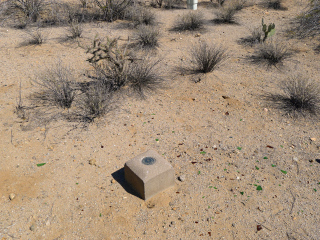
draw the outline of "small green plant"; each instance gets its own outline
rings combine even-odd
[[[263,37],[262,41],[265,42],[265,40],[269,37],[273,36],[275,33],[275,25],[276,24],[272,23],[268,25],[264,23],[264,19],[262,17],[262,30],[264,34],[264,39]]]
[[[183,31],[190,30],[192,31],[200,29],[203,27],[204,21],[203,15],[201,12],[193,11],[194,12],[189,12],[181,16],[180,16],[176,19],[176,23],[173,28],[174,31]]]
[[[190,53],[190,64],[191,62],[193,72],[207,73],[211,72],[227,59],[227,56],[226,49],[220,46],[210,45],[205,42],[201,42],[193,47]]]

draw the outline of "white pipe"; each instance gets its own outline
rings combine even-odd
[[[197,8],[198,0],[187,0],[187,7],[188,9],[197,10]]]

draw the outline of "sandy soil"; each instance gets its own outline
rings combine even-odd
[[[118,108],[91,124],[69,122],[59,117],[63,111],[55,108],[40,108],[36,113],[29,109],[24,119],[19,118],[15,112],[21,82],[23,104],[28,107],[30,103],[27,97],[39,90],[32,82],[35,76],[59,59],[74,68],[80,82],[84,72],[90,68],[85,51],[75,42],[61,40],[66,32],[64,27],[44,28],[49,38],[40,46],[27,46],[23,44],[27,36],[22,30],[5,27],[0,28],[0,190],[0,239],[221,239],[320,239],[319,221],[320,165],[320,140],[319,121],[301,118],[297,120],[286,117],[278,110],[269,107],[260,96],[265,93],[278,91],[278,82],[291,74],[302,73],[316,80],[320,79],[319,65],[320,55],[314,52],[315,41],[311,39],[286,39],[285,33],[290,21],[307,6],[307,1],[288,0],[283,3],[289,9],[285,11],[269,10],[255,4],[238,12],[236,25],[217,25],[212,23],[214,9],[203,3],[198,5],[207,20],[200,37],[195,37],[196,32],[180,33],[169,31],[177,15],[185,13],[187,9],[164,10],[154,9],[162,34],[158,51],[152,56],[163,58],[163,68],[167,73],[168,87],[150,95],[144,100],[133,97],[126,97],[118,104]],[[153,149],[166,158],[175,169],[176,185],[145,202],[130,191],[123,181],[123,167],[125,162],[148,149]],[[275,37],[284,42],[294,54],[279,70],[274,68],[269,69],[248,63],[246,57],[254,51],[252,47],[237,44],[238,40],[249,35],[252,28],[260,25],[262,16],[266,22],[275,22],[277,31]],[[177,74],[173,70],[186,62],[187,53],[191,45],[204,40],[215,42],[228,48],[230,58],[218,69],[203,77],[196,84],[190,77]],[[89,44],[97,33],[100,37],[119,36],[124,40],[136,30],[124,27],[123,20],[112,23],[103,22],[86,24],[81,45]],[[186,181],[179,181],[178,177],[183,175]],[[13,200],[9,199],[9,194],[15,194]],[[40,167],[36,165],[40,163],[47,163]],[[88,164],[93,159],[95,164]],[[263,228],[258,231],[258,224]]]

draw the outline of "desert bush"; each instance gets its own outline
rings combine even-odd
[[[92,78],[101,83],[108,89],[113,92],[120,90],[122,88],[127,87],[143,95],[145,91],[148,91],[155,88],[155,86],[159,85],[163,78],[157,68],[159,61],[155,62],[146,57],[139,58],[135,57],[134,59],[132,56],[134,54],[127,51],[127,46],[121,49],[118,45],[118,39],[107,39],[106,43],[103,44],[100,40],[95,40],[92,47],[87,51],[93,55],[93,56],[87,60],[94,66],[95,70],[94,74]]]
[[[277,10],[282,10],[286,9],[282,6],[282,2],[284,1],[280,0],[266,0],[265,4],[267,8],[269,8]]]
[[[68,34],[69,32],[68,38],[74,39],[77,38],[81,38],[82,32],[83,32],[83,28],[81,24],[81,23],[78,22],[78,20],[74,20],[70,22],[68,28],[67,27]]]
[[[135,61],[130,64],[128,74],[128,84],[130,88],[133,92],[138,94],[144,98],[147,93],[155,91],[163,86],[164,78],[159,66],[160,60],[155,61],[151,59],[147,58],[143,58],[143,59]]]
[[[129,7],[126,10],[126,19],[132,21],[135,27],[142,24],[147,25],[155,25],[156,23],[156,17],[154,13],[151,10],[144,7],[138,6],[140,5],[137,5]]]
[[[105,44],[99,39],[95,39],[93,43],[92,47],[88,48],[87,53],[91,53],[93,55],[87,60],[95,67],[98,78],[99,79],[112,90],[116,90],[125,85],[127,78],[128,69],[128,65],[132,60],[130,53],[127,49],[127,46],[123,49],[118,46],[118,39],[116,38],[113,39],[107,38]]]
[[[75,96],[75,89],[73,86],[75,79],[73,74],[70,68],[63,66],[61,62],[59,62],[52,68],[48,68],[33,81],[44,90],[41,94],[40,93],[38,98],[49,104],[53,104],[58,106],[62,108],[70,108],[74,100]]]
[[[276,41],[272,41],[268,42],[265,42],[258,45],[257,46],[253,55],[249,57],[252,63],[257,64],[266,64],[268,67],[273,66],[277,67],[277,66],[282,64],[285,59],[290,58],[291,54],[286,47],[286,46]]]
[[[200,29],[202,28],[204,24],[204,20],[203,15],[201,12],[196,11],[192,11],[180,16],[176,19],[176,23],[173,28],[174,31],[180,31],[191,30],[191,31]]]
[[[298,22],[297,32],[300,37],[313,36],[318,35],[320,32],[320,23],[319,25],[320,19],[320,1],[318,0],[314,0],[316,1],[312,1],[311,5],[307,11],[302,14],[297,18]]]
[[[43,1],[45,0],[12,0],[8,3],[10,3],[9,12],[10,10],[11,14],[18,18],[27,22],[37,22],[45,9],[45,8],[47,4]]]
[[[229,6],[227,7],[223,7],[216,11],[216,19],[215,17],[214,22],[219,24],[220,23],[235,23],[235,15],[237,11],[235,7],[233,6]]]
[[[147,26],[143,25],[141,26],[140,26],[137,33],[136,34],[138,41],[141,46],[145,48],[154,48],[158,46],[159,44],[159,37],[160,33],[158,29],[151,26]]]
[[[217,0],[217,3],[220,5],[218,6],[223,6],[225,2],[225,0]]]
[[[125,15],[126,9],[126,8],[130,6],[133,2],[132,0],[94,0],[95,4],[99,7],[102,12],[102,16],[101,16],[104,21],[112,22],[118,19],[123,19]]]
[[[153,7],[157,7],[161,8],[163,5],[164,0],[152,0],[151,3],[152,8]]]
[[[232,3],[232,7],[236,10],[238,11],[243,9],[247,1],[248,0],[234,0]]]
[[[92,121],[96,118],[102,116],[110,110],[112,105],[112,92],[104,85],[100,82],[94,82],[96,83],[90,85],[88,89],[80,96],[80,99],[78,103],[78,107],[81,111],[81,116],[86,120],[91,122]]]
[[[279,109],[284,110],[286,114],[295,117],[301,116],[301,115],[305,117],[310,116],[319,116],[320,112],[320,88],[319,84],[303,76],[298,75],[291,77],[284,81],[279,84],[279,88],[282,90],[282,94],[275,94],[269,93],[265,96],[267,100],[271,102],[273,106]]]
[[[255,28],[251,31],[251,36],[252,42],[257,43],[263,42],[262,41],[263,31],[262,33],[261,28],[257,28],[259,27]]]
[[[27,29],[26,32],[29,36],[30,38],[28,42],[30,44],[35,45],[39,45],[43,44],[46,39],[47,36],[40,27],[38,27],[34,29]]]
[[[180,8],[185,2],[182,0],[164,0],[164,7],[167,9]]]
[[[217,68],[221,63],[227,59],[227,56],[226,49],[220,46],[210,45],[205,42],[201,42],[193,47],[190,53],[190,59],[191,67],[192,71],[196,72],[205,73],[211,72]]]

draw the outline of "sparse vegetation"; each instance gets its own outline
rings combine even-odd
[[[128,77],[128,81],[131,89],[136,93],[143,97],[148,93],[156,90],[163,86],[164,78],[160,70],[159,66],[160,60],[155,61],[148,58],[143,58],[145,59],[135,61],[130,65]]]
[[[101,16],[104,21],[112,22],[118,19],[123,19],[125,15],[126,9],[126,8],[132,4],[132,0],[101,0],[103,1],[98,0],[94,0],[95,4],[99,7],[102,12],[102,16]]]
[[[291,54],[286,47],[286,46],[278,42],[272,41],[268,42],[265,42],[258,45],[257,46],[255,51],[252,56],[249,57],[250,61],[255,64],[266,64],[268,67],[273,66],[277,67],[277,66],[282,64],[285,59],[290,58]]]
[[[95,118],[100,117],[110,110],[112,107],[112,92],[104,85],[100,82],[96,82],[93,84],[91,84],[87,90],[81,96],[78,106],[81,110],[81,114],[85,120],[92,122]]]
[[[299,36],[302,37],[312,36],[319,35],[320,31],[320,23],[319,25],[320,17],[320,0],[316,0],[311,2],[311,5],[309,9],[298,17],[298,24],[297,31]]]
[[[30,22],[37,22],[45,9],[46,4],[45,4],[44,0],[11,0],[10,3],[9,10],[11,14],[15,15],[15,18],[19,18],[21,21]]]
[[[203,42],[196,45],[194,46],[190,53],[190,61],[192,66],[191,67],[192,71],[197,73],[207,73],[211,72],[227,59],[226,49],[220,46],[210,45],[205,42]]]
[[[284,111],[287,114],[293,117],[303,116],[306,117],[319,116],[320,112],[320,89],[319,84],[305,77],[301,76],[295,76],[289,78],[281,83],[279,86],[283,93],[279,94],[272,94],[270,93],[266,95],[266,100],[270,101],[273,106]]]
[[[134,6],[127,8],[126,13],[126,19],[131,20],[133,23],[135,27],[142,24],[147,25],[155,25],[156,23],[156,17],[154,13],[149,9],[138,5],[134,5]]]
[[[159,42],[159,35],[160,33],[158,29],[151,27],[153,26],[147,26],[144,25],[140,26],[136,35],[137,35],[138,41],[141,46],[147,48],[154,48],[158,46],[159,45],[158,40]]]
[[[180,6],[185,3],[184,1],[180,0],[164,0],[164,6],[166,9],[170,9],[182,7]]]
[[[247,1],[245,0],[234,0],[232,3],[232,5],[235,9],[236,10],[238,11],[243,9]]]
[[[180,31],[191,30],[191,31],[200,29],[203,27],[204,21],[202,13],[197,11],[191,11],[193,12],[189,12],[177,18],[176,23],[173,28],[173,30],[178,31]]]
[[[67,29],[68,33],[69,33],[68,38],[74,39],[78,38],[82,38],[81,37],[83,31],[83,28],[81,24],[81,23],[78,22],[78,20],[74,20],[70,22],[69,25]]]
[[[71,69],[67,68],[68,67],[63,66],[61,62],[59,62],[52,68],[47,68],[45,72],[37,77],[38,78],[33,81],[44,90],[38,96],[38,98],[48,104],[53,104],[58,106],[62,108],[70,108],[74,100],[75,96],[75,90],[73,86],[75,80],[73,75]]]
[[[36,45],[40,45],[43,44],[46,39],[46,35],[40,27],[35,28],[37,29],[27,29],[26,32],[30,37],[30,38],[28,42],[30,44]]]
[[[223,7],[216,11],[216,18],[214,20],[215,23],[222,24],[227,23],[231,24],[236,22],[235,19],[235,15],[237,11],[235,7],[233,6],[229,6],[227,7]]]
[[[108,39],[104,45],[100,40],[95,39],[93,46],[87,52],[93,54],[93,56],[87,60],[96,68],[94,79],[102,83],[111,91],[116,91],[124,87],[128,87],[140,91],[140,95],[144,95],[144,89],[148,90],[155,89],[155,86],[159,86],[163,79],[157,68],[159,61],[154,62],[145,57],[138,59],[137,57],[133,58],[131,53],[127,49],[127,45],[123,48],[118,47],[118,39]]]
[[[286,9],[282,6],[282,2],[284,1],[280,0],[266,0],[265,4],[267,8],[269,8],[277,10],[282,10]]]

